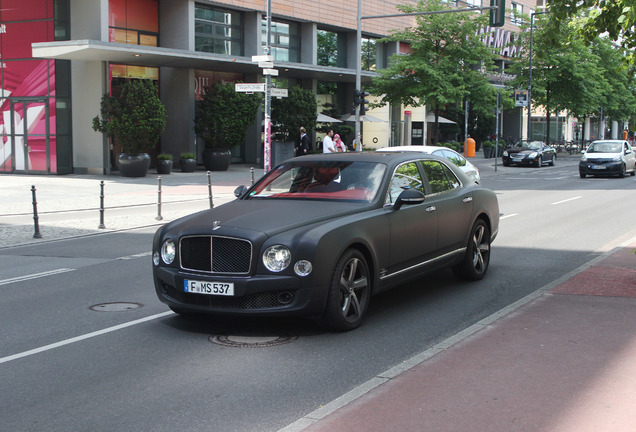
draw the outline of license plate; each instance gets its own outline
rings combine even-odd
[[[592,164],[591,169],[598,170],[602,170],[606,169],[606,167],[601,165],[593,165]]]
[[[234,284],[225,282],[211,282],[192,280],[184,280],[184,291],[190,293],[195,293],[200,294],[211,295],[234,296]]]

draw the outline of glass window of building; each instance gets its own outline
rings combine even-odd
[[[300,62],[300,35],[299,24],[295,23],[280,21],[271,21],[271,54],[275,61]],[[262,32],[261,43],[264,48],[266,44],[267,21],[263,18],[261,29]]]
[[[511,4],[511,22],[512,24],[516,24],[518,25],[523,24],[523,20],[522,16],[523,12],[523,5],[513,2]]]
[[[150,46],[158,46],[158,0],[109,0],[109,41],[114,42],[128,44]]]
[[[338,54],[338,33],[322,30],[318,30],[317,35],[317,43],[318,41],[317,54],[318,58],[317,63],[321,66],[337,66]]]
[[[195,50],[226,55],[243,55],[242,14],[239,12],[217,8],[195,5]]]
[[[361,70],[374,71],[377,69],[377,43],[376,39],[362,38],[361,43]]]

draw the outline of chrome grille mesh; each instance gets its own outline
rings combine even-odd
[[[244,274],[249,273],[251,265],[251,255],[252,247],[250,242],[245,240],[219,236],[190,236],[181,238],[179,247],[180,255],[180,264],[182,269],[215,273]]]

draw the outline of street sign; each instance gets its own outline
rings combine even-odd
[[[278,71],[277,69],[273,69],[265,68],[267,69],[263,69],[263,74],[265,75],[278,76]]]
[[[262,68],[272,68],[274,67],[274,63],[273,61],[269,62],[261,61],[262,62],[258,62],[259,67]]]
[[[246,92],[250,93],[257,92],[265,92],[265,83],[235,83],[235,91],[238,92]]]
[[[288,97],[288,89],[271,88],[270,91],[271,96],[280,98],[281,97]]]
[[[528,91],[526,90],[515,90],[515,106],[518,107],[523,107],[528,106]]]
[[[252,56],[252,62],[257,62],[255,63],[262,62],[271,62],[273,61],[273,57],[270,55],[254,55],[256,56]]]

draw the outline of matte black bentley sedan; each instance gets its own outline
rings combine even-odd
[[[181,218],[165,225],[156,232],[153,243],[153,277],[158,298],[178,314],[297,315],[319,318],[330,330],[343,331],[354,329],[360,325],[372,295],[441,267],[451,266],[456,276],[470,280],[482,279],[488,270],[491,244],[498,232],[499,210],[495,193],[476,184],[450,161],[430,155],[410,152],[348,152],[297,157],[278,165],[252,186],[237,188],[235,201]]]

